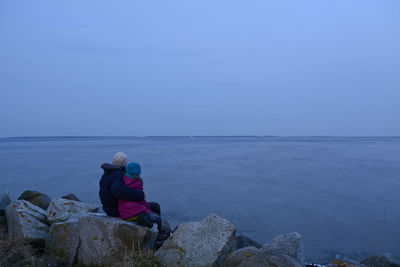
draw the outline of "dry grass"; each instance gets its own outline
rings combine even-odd
[[[133,245],[131,250],[130,251],[126,251],[124,257],[123,262],[113,265],[116,267],[156,267],[161,266],[161,264],[160,260],[156,257],[155,258],[154,252],[153,250],[145,249],[141,249],[139,245],[139,243],[137,246]]]
[[[0,243],[0,266],[6,266],[4,267],[13,266],[32,266],[34,262],[34,250],[21,236],[13,237],[8,236],[6,232],[6,228],[2,225],[0,230],[1,234],[0,233],[1,238]]]
[[[49,267],[55,267],[68,266],[65,261],[61,260],[61,259],[45,255],[43,255],[43,250],[36,249],[20,235],[16,237],[12,237],[8,236],[5,225],[0,225],[0,266],[5,267],[22,267],[26,266]]]

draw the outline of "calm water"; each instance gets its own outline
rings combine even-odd
[[[236,137],[158,138],[42,138],[0,139],[0,191],[10,190],[14,198],[27,189],[39,190],[54,197],[73,192],[84,201],[98,203],[98,182],[102,174],[101,163],[110,162],[115,152],[122,151],[128,154],[129,158],[142,164],[145,190],[148,200],[160,202],[163,210],[163,215],[173,226],[187,221],[200,220],[213,212],[231,221],[237,228],[239,234],[244,234],[263,244],[279,234],[294,231],[300,232],[304,239],[307,258],[315,261],[337,254],[350,254],[354,257],[371,253],[376,244],[378,251],[387,251],[400,256],[400,138],[266,138]]]

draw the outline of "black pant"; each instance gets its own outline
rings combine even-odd
[[[148,202],[149,206],[151,211],[149,215],[149,220],[153,223],[157,223],[159,232],[161,232],[162,228],[161,219],[161,214],[160,205],[156,202]]]
[[[160,216],[161,216],[160,205],[156,202],[148,202],[151,212],[152,211],[156,213]]]

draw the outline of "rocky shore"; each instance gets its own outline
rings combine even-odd
[[[17,200],[11,201],[7,194],[1,195],[0,208],[0,224],[7,227],[9,240],[22,240],[26,242],[43,256],[59,260],[46,263],[47,266],[223,266],[227,267],[234,266],[340,266],[381,266],[400,267],[400,260],[388,254],[372,256],[359,262],[338,256],[325,265],[306,263],[304,250],[301,235],[296,232],[283,234],[262,245],[244,236],[237,236],[235,226],[227,220],[222,218],[215,214],[210,214],[203,221],[182,223],[164,242],[157,241],[158,230],[156,224],[151,228],[144,227],[99,213],[99,207],[79,200],[74,194],[52,199],[45,194],[34,191],[25,191]],[[7,252],[3,251],[3,259],[0,259],[0,265],[9,266],[21,266],[16,262],[11,262],[6,260]],[[170,228],[167,221],[163,221],[165,232],[170,233]],[[6,236],[1,236],[0,247],[4,247]]]

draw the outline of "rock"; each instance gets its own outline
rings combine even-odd
[[[300,234],[296,232],[278,236],[268,243],[261,247],[258,243],[246,237],[238,237],[237,240],[238,244],[237,245],[238,249],[231,253],[226,260],[223,265],[227,267],[234,266],[242,266],[240,267],[249,266],[283,266],[292,267],[303,266],[304,262],[304,257],[303,246]],[[255,246],[239,247],[245,244],[253,242],[259,246]]]
[[[8,207],[11,202],[10,198],[8,193],[6,193],[2,195],[0,201],[0,225],[1,225],[6,223],[6,219],[5,215],[7,207]]]
[[[85,213],[72,216],[69,220],[52,224],[46,241],[46,252],[51,255],[57,256],[66,259],[70,264],[85,265],[92,265],[101,264],[105,265],[114,263],[121,262],[126,252],[131,250],[135,245],[135,248],[148,249],[153,249],[158,232],[156,224],[150,229],[131,222],[124,221],[119,218],[108,217],[103,214],[95,213]]]
[[[64,221],[69,219],[73,215],[77,213],[96,212],[99,210],[99,206],[82,202],[75,201],[62,198],[54,198],[51,202],[47,210],[47,220],[51,223]]]
[[[400,267],[400,258],[395,257],[388,253],[384,253],[384,254],[376,256],[373,256],[369,257],[361,262],[363,264],[370,267]]]
[[[329,267],[367,267],[365,265],[353,260],[343,257],[339,255],[336,255],[336,259],[332,261],[332,262],[327,265]]]
[[[40,246],[44,246],[46,237],[48,233],[49,227],[46,220],[47,216],[46,211],[38,207],[27,201],[23,200],[18,200],[10,204],[6,212],[7,222],[8,228],[8,232],[10,236],[15,237],[21,236],[25,239],[36,245]]]
[[[48,195],[35,191],[27,190],[22,193],[18,199],[19,200],[26,200],[39,207],[45,210],[47,209],[51,201],[51,199]]]
[[[246,247],[253,247],[260,248],[263,246],[250,238],[246,236],[241,235],[236,237],[236,249],[240,249]]]
[[[73,200],[81,202],[81,201],[75,194],[71,193],[72,194],[68,194],[61,197],[65,199]]]
[[[302,267],[303,265],[287,255],[278,253],[271,250],[265,249],[265,250],[254,247],[247,247],[236,250],[230,254],[222,265],[224,267],[277,267],[275,266],[284,267]]]
[[[192,222],[181,224],[177,229],[165,242],[155,254],[164,266],[219,266],[225,259],[235,246],[235,236],[236,230],[232,223],[214,214],[210,214],[207,218],[199,222]]]
[[[0,216],[5,216],[5,212],[7,208],[11,202],[11,200],[8,193],[6,193],[2,195],[0,201]]]
[[[304,265],[305,257],[303,245],[301,238],[301,235],[297,232],[293,232],[291,233],[284,234],[276,237],[270,242],[264,245],[261,249],[273,250],[280,254],[285,254],[293,258]]]

